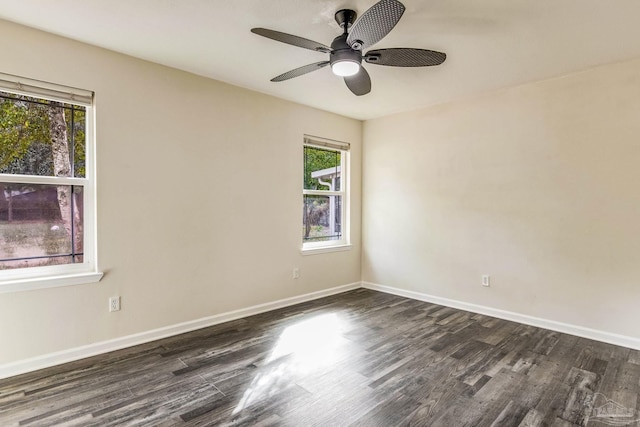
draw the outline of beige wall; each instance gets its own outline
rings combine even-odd
[[[364,122],[363,191],[363,280],[371,282],[640,338],[640,169],[640,59],[522,86],[463,101]],[[491,274],[491,288],[481,287],[481,274]]]
[[[361,122],[356,121],[93,47],[0,21],[0,72],[93,90],[96,94],[97,127],[98,231],[99,265],[106,275],[100,283],[25,292],[0,294],[0,364],[85,345],[271,301],[360,281],[360,230]],[[299,251],[301,238],[302,138],[305,133],[352,143],[352,251],[302,257]],[[108,314],[108,296],[121,295],[123,311]],[[299,266],[301,278],[292,280],[292,269]]]

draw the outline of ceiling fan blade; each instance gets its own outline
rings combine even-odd
[[[355,95],[360,96],[368,94],[371,90],[371,82],[370,77],[366,70],[362,66],[356,75],[344,77],[344,80],[347,86]]]
[[[403,4],[397,0],[381,0],[366,11],[356,21],[353,25],[347,39],[347,44],[354,49],[362,51],[376,43],[386,36],[395,26],[403,15],[405,8]]]
[[[330,53],[332,51],[329,47],[317,42],[293,35],[276,31],[263,28],[252,28],[251,32],[258,35],[281,42],[287,44],[312,50],[326,53]]]
[[[330,61],[323,61],[315,63],[297,68],[284,73],[271,79],[272,82],[279,82],[283,81],[306,74],[324,67],[328,65]]]
[[[408,67],[415,67],[434,66],[442,64],[446,58],[446,53],[422,49],[404,48],[392,48],[388,49],[373,50],[366,53],[363,58],[367,63],[387,66]]]

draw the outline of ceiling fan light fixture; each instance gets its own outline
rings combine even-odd
[[[330,55],[330,63],[332,71],[336,76],[347,77],[356,75],[360,69],[362,58],[361,52],[353,50],[346,45],[346,39],[347,35],[346,33],[334,39],[331,47],[332,51]]]
[[[332,71],[335,75],[344,77],[356,75],[360,69],[360,65],[357,61],[343,60],[341,61],[335,62],[331,64]]]

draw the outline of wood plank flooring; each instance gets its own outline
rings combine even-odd
[[[211,426],[215,425],[352,426],[558,426],[637,425],[640,382],[640,352],[538,328],[359,288],[353,291],[246,318],[151,343],[7,379],[0,381],[0,426]]]

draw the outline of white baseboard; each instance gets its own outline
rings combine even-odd
[[[454,308],[529,325],[564,333],[594,340],[625,347],[640,350],[640,339],[608,332],[531,316],[489,307],[431,295],[377,284],[368,282],[362,282],[362,287],[373,290]]]
[[[360,281],[349,284],[275,301],[182,323],[109,340],[74,348],[6,364],[0,366],[0,379],[9,377],[77,360],[133,346],[203,328],[281,308],[360,288]]]
[[[0,365],[0,379],[9,377],[129,347],[234,320],[356,289],[361,287],[413,299],[450,307],[494,317],[582,337],[634,349],[640,350],[640,339],[608,332],[602,331],[498,309],[407,290],[366,282],[356,282],[350,284],[288,298],[169,326],[83,346],[44,355],[7,364]]]

